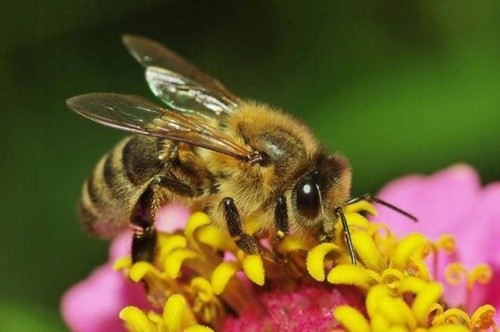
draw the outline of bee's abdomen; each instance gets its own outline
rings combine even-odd
[[[159,139],[141,136],[131,136],[118,143],[115,148],[101,158],[95,167],[91,175],[84,183],[82,189],[79,210],[84,228],[90,233],[105,238],[111,238],[128,226],[133,209],[140,196],[154,177],[160,171],[162,166],[158,156],[161,145]]]

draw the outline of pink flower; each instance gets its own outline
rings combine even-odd
[[[238,249],[230,235],[211,225],[207,215],[198,212],[190,215],[187,209],[174,205],[167,205],[157,215],[158,251],[154,262],[131,263],[130,259],[118,259],[130,255],[131,232],[126,232],[113,241],[110,250],[110,261],[67,292],[62,301],[63,318],[72,331],[121,331],[125,327],[131,331],[176,331],[186,329],[192,331],[235,330],[256,331],[269,330],[298,331],[322,331],[338,329],[367,330],[382,322],[387,326],[406,326],[409,330],[444,325],[462,331],[475,327],[494,327],[491,317],[495,311],[490,305],[474,310],[477,306],[486,302],[499,303],[499,291],[494,288],[498,283],[499,260],[495,255],[496,243],[493,237],[498,233],[497,214],[500,210],[495,201],[500,197],[500,183],[481,188],[476,172],[466,166],[456,166],[431,177],[413,176],[391,183],[381,192],[380,197],[416,215],[420,221],[418,225],[381,206],[379,220],[391,223],[395,233],[404,236],[400,239],[392,235],[392,231],[380,232],[385,227],[369,222],[363,213],[375,209],[368,202],[361,202],[347,206],[344,210],[359,260],[357,265],[351,265],[340,222],[334,223],[336,239],[331,242],[309,242],[289,233],[278,248],[284,260],[273,260],[264,249],[260,254],[248,254]],[[480,262],[490,263],[494,271],[493,284],[466,290],[462,285],[448,288],[446,303],[453,306],[465,304],[470,313],[441,306],[443,286],[429,275],[425,257],[428,242],[437,239],[445,232],[455,235],[458,248],[451,257],[439,255],[438,281],[445,281],[442,275],[445,265],[451,262],[460,262],[470,270]],[[111,265],[118,260],[122,271],[114,271]],[[261,241],[270,241],[261,233]],[[148,285],[146,292],[141,283]]]
[[[124,278],[121,273],[112,269],[112,264],[108,263],[93,271],[88,278],[72,287],[64,296],[61,303],[61,309],[63,318],[69,328],[73,331],[90,331],[94,332],[117,331],[123,331],[123,325],[117,316],[123,307],[132,303],[137,306],[145,309],[149,308],[142,288],[140,284],[136,284]]]
[[[109,258],[108,262],[94,270],[89,277],[74,286],[64,294],[61,303],[61,310],[63,318],[68,327],[73,331],[97,332],[114,331],[124,331],[123,323],[119,317],[119,313],[125,306],[133,305],[145,310],[150,310],[142,285],[131,281],[123,276],[123,273],[112,268],[113,263],[122,256],[129,255],[132,235],[131,231],[127,231],[114,239],[110,247]],[[163,231],[172,231],[183,226],[188,218],[190,211],[182,206],[171,204],[161,209],[158,214],[157,228]]]
[[[444,271],[445,266],[453,262],[459,262],[469,271],[482,262],[491,266],[493,272],[491,281],[485,285],[476,285],[471,289],[467,290],[467,286],[462,283],[454,286],[448,285],[442,274],[438,274],[438,279],[446,285],[445,300],[452,306],[463,305],[468,311],[473,310],[480,305],[487,303],[491,304],[498,308],[500,303],[500,182],[495,182],[483,187],[477,174],[473,168],[463,164],[459,164],[439,172],[431,176],[411,175],[390,183],[381,190],[379,197],[417,216],[419,223],[412,223],[406,218],[382,206],[378,207],[379,214],[376,219],[387,223],[393,232],[400,236],[417,231],[423,233],[430,239],[435,241],[443,234],[448,233],[454,237],[457,245],[456,251],[451,255],[439,255],[438,271]],[[496,321],[500,318],[497,312]]]

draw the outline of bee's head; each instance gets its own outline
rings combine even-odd
[[[345,202],[349,199],[351,183],[351,173],[349,164],[346,158],[336,154],[331,156],[326,156],[319,159],[315,168],[310,172],[299,178],[292,191],[291,199],[292,213],[297,225],[306,228],[314,227],[323,223],[324,228],[329,228],[335,218],[334,213],[335,208],[343,206]],[[324,229],[326,232],[330,229]]]

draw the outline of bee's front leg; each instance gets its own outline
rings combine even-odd
[[[284,195],[280,195],[276,200],[275,211],[275,218],[274,220],[275,224],[276,232],[272,240],[272,245],[273,251],[275,255],[279,255],[278,247],[281,242],[289,230],[288,212],[287,209],[286,199]]]
[[[131,216],[131,225],[134,232],[132,243],[131,253],[133,262],[144,261],[151,262],[154,260],[156,251],[157,235],[156,229],[154,225],[155,204],[156,184],[151,184],[141,196],[134,209]]]
[[[245,233],[244,234],[241,218],[232,198],[226,196],[221,202],[222,207],[227,226],[230,236],[234,239],[237,246],[247,254],[256,254],[260,252],[260,247],[255,238]]]

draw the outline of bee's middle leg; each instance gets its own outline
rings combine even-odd
[[[227,226],[230,236],[234,239],[237,246],[247,254],[256,254],[260,252],[260,247],[255,238],[248,234],[244,233],[241,218],[232,198],[226,196],[221,202],[222,207]]]

